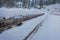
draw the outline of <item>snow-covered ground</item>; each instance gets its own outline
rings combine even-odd
[[[41,13],[39,9],[35,9],[33,8],[29,9],[17,8],[0,8],[0,17],[6,17],[7,18],[20,15],[27,15],[36,14],[40,14]]]
[[[31,9],[27,9],[19,8],[20,9],[15,8],[11,9],[10,7],[10,9],[4,8],[0,8],[0,16],[3,16],[7,18],[12,16],[19,15],[26,15],[30,14],[28,15],[33,14],[45,13],[45,15],[43,16],[38,17],[34,19],[32,19],[28,21],[23,22],[23,25],[18,27],[13,28],[5,31],[1,34],[0,35],[0,40],[23,40],[24,38],[24,36],[25,38],[32,29],[33,31],[33,28],[43,20],[44,20],[47,15],[47,18],[43,23],[41,27],[40,29],[39,27],[39,29],[35,35],[34,35],[30,38],[27,39],[30,40],[60,40],[60,16],[57,15],[52,15],[55,14],[59,14],[60,15],[60,4],[55,4],[53,5],[47,6],[46,8],[38,9],[33,9],[35,8]],[[3,12],[2,13],[2,11],[3,11]]]
[[[31,19],[31,20],[27,21],[26,22],[23,22],[23,25],[18,27],[16,27],[6,31],[1,34],[0,34],[0,40],[23,40],[24,37],[26,37],[29,34],[29,32],[31,32],[34,29],[35,26],[40,23],[44,19],[46,15],[43,16],[41,16],[34,19]],[[36,20],[36,19],[38,19]],[[37,21],[37,20],[39,20]]]

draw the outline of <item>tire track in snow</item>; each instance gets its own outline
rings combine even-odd
[[[38,30],[42,25],[42,23],[47,19],[47,15],[45,18],[46,19],[43,19],[40,23],[36,25],[34,29],[24,38],[24,40],[28,40],[28,38],[32,38],[32,37]]]

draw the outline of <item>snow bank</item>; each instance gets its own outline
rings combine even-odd
[[[38,9],[36,9],[32,8],[34,9],[29,9],[17,8],[0,8],[0,17],[4,17],[8,18],[12,16],[21,15],[27,15],[36,14],[40,14],[40,10]]]

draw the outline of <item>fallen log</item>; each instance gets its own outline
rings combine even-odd
[[[0,31],[3,30],[10,28],[12,28],[13,25],[21,25],[22,23],[23,22],[29,20],[33,18],[37,18],[36,17],[44,15],[44,13],[40,14],[38,14],[32,15],[24,16],[17,18],[11,18],[5,19],[5,18],[1,20],[0,18]]]

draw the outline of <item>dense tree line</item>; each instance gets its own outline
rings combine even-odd
[[[49,0],[43,1],[45,0],[39,0],[39,2],[36,1],[38,0],[0,0],[0,7],[4,6],[7,7],[16,7],[17,6],[18,8],[17,2],[22,2],[22,4],[23,2],[22,7],[26,8],[25,7],[29,8],[30,7],[36,7],[34,6],[39,5],[41,9],[43,6],[44,5],[48,5],[57,3],[56,2],[56,0]]]
[[[8,7],[12,7],[15,6],[15,0],[0,0],[0,7],[4,6]]]

